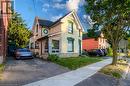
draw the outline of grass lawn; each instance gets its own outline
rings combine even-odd
[[[101,57],[97,58],[99,57],[89,57],[85,56],[87,57],[77,57],[63,58],[58,58],[57,60],[53,61],[53,62],[63,66],[66,67],[67,67],[72,70],[85,66],[90,64],[95,63],[102,60],[102,58]]]
[[[119,60],[117,64],[118,65],[108,65],[101,69],[99,72],[103,73],[107,75],[109,75],[116,78],[121,78],[123,74],[126,70],[128,67],[128,66],[127,62],[123,60]]]
[[[5,67],[5,65],[4,64],[0,64],[0,81],[2,78],[2,74]]]

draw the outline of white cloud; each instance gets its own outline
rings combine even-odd
[[[86,1],[84,0],[70,0],[66,2],[67,9],[70,11],[75,10],[77,11],[80,5],[81,6],[82,6],[86,4]]]
[[[88,21],[87,22],[90,24],[91,28],[95,22],[94,23],[89,15],[83,15],[84,19]]]
[[[57,16],[53,16],[51,19],[52,21],[56,21],[57,20],[63,16],[62,14],[61,14]]]
[[[66,2],[67,9],[70,11],[72,10],[76,10],[77,12],[78,9],[80,0],[70,0]]]
[[[49,7],[50,7],[50,5],[46,3],[42,5],[42,11],[47,12]]]
[[[45,7],[50,7],[50,5],[46,3],[46,4],[41,5]]]
[[[43,7],[50,7],[50,5],[46,3],[41,6]]]
[[[42,8],[42,11],[47,12],[48,10],[46,8]]]
[[[63,9],[67,6],[65,4],[55,3],[53,7],[53,8],[62,9]]]

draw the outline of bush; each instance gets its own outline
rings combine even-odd
[[[82,55],[88,55],[88,52],[85,50],[83,50],[82,53]]]
[[[53,62],[58,60],[59,56],[55,54],[51,54],[48,56],[48,60]]]
[[[112,72],[112,76],[116,78],[121,78],[122,77],[120,73],[116,72]]]
[[[107,54],[109,56],[113,56],[112,48],[108,48],[107,51],[108,51]]]

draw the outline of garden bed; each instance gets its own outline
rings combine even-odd
[[[119,60],[117,64],[118,65],[108,65],[102,68],[99,72],[103,73],[107,75],[109,75],[116,78],[122,78],[125,74],[129,67],[128,63],[127,62],[123,60]]]

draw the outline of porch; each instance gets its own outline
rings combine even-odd
[[[38,46],[38,53],[40,58],[47,59],[48,55],[51,54],[59,54],[60,52],[60,43],[59,39],[55,38],[43,37],[39,39],[36,41],[36,46]]]

